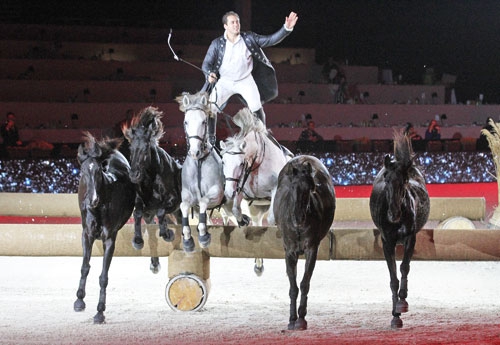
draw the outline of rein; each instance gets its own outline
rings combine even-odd
[[[239,178],[226,178],[227,181],[232,181],[237,182],[236,193],[244,192],[246,199],[256,199],[251,197],[244,191],[244,187],[249,177],[252,172],[258,169],[264,158],[266,149],[266,146],[262,137],[262,135],[259,135],[260,143],[259,147],[263,147],[263,150],[259,151],[261,152],[260,157],[260,162],[256,163],[259,157],[259,153],[257,150],[252,158],[250,163],[245,159],[244,167],[242,174]],[[245,155],[245,152],[241,151],[236,152],[226,152],[234,155],[241,154]],[[254,132],[255,138],[257,142],[257,132]]]
[[[189,140],[191,139],[195,139],[201,141],[202,145],[202,150],[207,153],[206,156],[203,157],[206,157],[210,152],[210,150],[207,152],[207,142],[206,138],[208,130],[208,121],[206,121],[204,130],[204,134],[203,137],[197,136],[199,135],[189,136],[185,124],[183,125],[186,136],[187,149],[189,152],[190,148],[190,145]],[[201,107],[191,107],[187,109],[186,108],[185,113],[186,113],[193,110],[198,110],[202,111],[206,114],[207,114],[206,109],[205,109]]]

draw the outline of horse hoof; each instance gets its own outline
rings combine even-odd
[[[211,241],[211,237],[210,233],[206,232],[205,235],[201,236],[199,236],[198,241],[199,239],[199,243],[202,248],[206,248],[210,245]]]
[[[151,263],[150,265],[150,269],[153,274],[157,274],[159,273],[161,269],[161,265],[159,263],[156,265],[155,265]]]
[[[404,313],[408,312],[409,308],[409,306],[406,300],[402,299],[398,301],[396,305],[396,313]]]
[[[259,266],[255,265],[254,267],[254,271],[256,275],[260,277],[261,276],[262,276],[264,270],[264,266]]]
[[[183,247],[185,252],[193,252],[195,247],[193,238],[192,237],[187,240],[183,240]]]
[[[175,233],[171,229],[167,229],[165,233],[160,233],[160,236],[167,242],[171,242],[173,241],[175,237]]]
[[[81,299],[77,299],[74,303],[74,311],[79,312],[84,311],[86,307],[86,306],[85,302]]]
[[[398,317],[394,317],[391,322],[391,328],[394,329],[398,329],[403,327],[403,321]]]
[[[94,317],[94,324],[101,324],[105,322],[105,317],[103,313],[102,312],[98,312]]]
[[[294,329],[295,330],[306,330],[307,328],[307,321],[305,319],[301,318],[300,318],[295,322]]]
[[[241,221],[238,221],[238,225],[239,227],[244,226],[248,226],[250,224],[251,218],[246,215],[242,215],[242,217]]]
[[[133,239],[132,244],[134,249],[139,250],[143,249],[144,245],[144,242],[142,238],[137,237]]]

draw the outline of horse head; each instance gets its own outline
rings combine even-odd
[[[104,182],[104,175],[107,171],[109,167],[109,163],[110,155],[121,145],[121,139],[107,139],[98,143],[93,136],[88,132],[84,132],[84,143],[79,146],[78,150],[77,159],[81,166],[81,177],[79,187],[80,204],[84,203],[90,208],[97,208],[101,202],[100,197]]]
[[[245,165],[246,165],[245,155],[246,143],[244,140],[238,140],[234,138],[228,138],[226,142],[222,141],[220,143],[223,166],[223,171],[225,178],[225,187],[224,194],[227,199],[233,199],[235,195],[244,184]]]
[[[212,147],[208,141],[208,124],[210,109],[208,99],[208,94],[205,92],[200,92],[194,95],[186,93],[176,98],[177,101],[180,105],[180,110],[185,113],[184,122],[184,127],[189,155],[194,159],[199,159],[205,156],[210,148]]]
[[[156,154],[156,150],[159,144],[159,139],[164,135],[163,126],[161,119],[164,113],[153,107],[147,107],[140,113],[133,117],[130,125],[125,124],[122,128],[122,132],[130,144],[130,160],[131,170],[130,177],[132,182],[136,184],[142,181],[146,175],[147,168],[148,170],[153,163],[152,154]]]

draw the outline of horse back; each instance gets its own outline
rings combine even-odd
[[[381,229],[396,229],[400,227],[401,223],[395,224],[389,222],[387,215],[389,207],[385,194],[386,183],[384,179],[385,166],[379,172],[375,178],[369,202],[370,212],[372,219],[377,228]],[[422,174],[418,168],[413,167],[410,172],[410,177],[407,189],[408,189],[408,193],[415,201],[415,232],[418,232],[427,222],[430,211],[430,201],[424,178]]]
[[[319,161],[312,160],[315,172],[313,175],[315,188],[310,190],[310,198],[311,202],[307,205],[302,205],[300,201],[295,197],[295,189],[299,182],[293,174],[292,170],[288,169],[289,165],[293,165],[296,159],[300,157],[299,163],[310,158],[307,156],[300,156],[293,159],[284,167],[279,176],[277,191],[275,197],[273,210],[278,227],[283,232],[284,242],[286,249],[295,251],[301,254],[308,246],[318,246],[321,240],[325,237],[329,230],[333,221],[336,205],[335,191],[330,176],[328,172]],[[298,214],[302,210],[303,214],[301,220]]]

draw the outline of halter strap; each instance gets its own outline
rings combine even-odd
[[[250,164],[245,158],[244,161],[245,161],[243,171],[239,178],[226,178],[227,181],[231,181],[238,182],[236,189],[236,193],[244,193],[247,199],[250,199],[250,197],[244,190],[244,186],[249,178],[250,174],[258,168],[262,162],[265,156],[266,146],[263,140],[262,135],[257,136],[258,132],[254,132],[255,138],[257,142],[260,138],[260,145],[258,145],[264,149],[260,151],[261,155],[257,151],[252,158]],[[245,152],[241,151],[235,152],[226,152],[234,155],[241,154],[245,155]],[[260,162],[256,162],[260,156]]]

